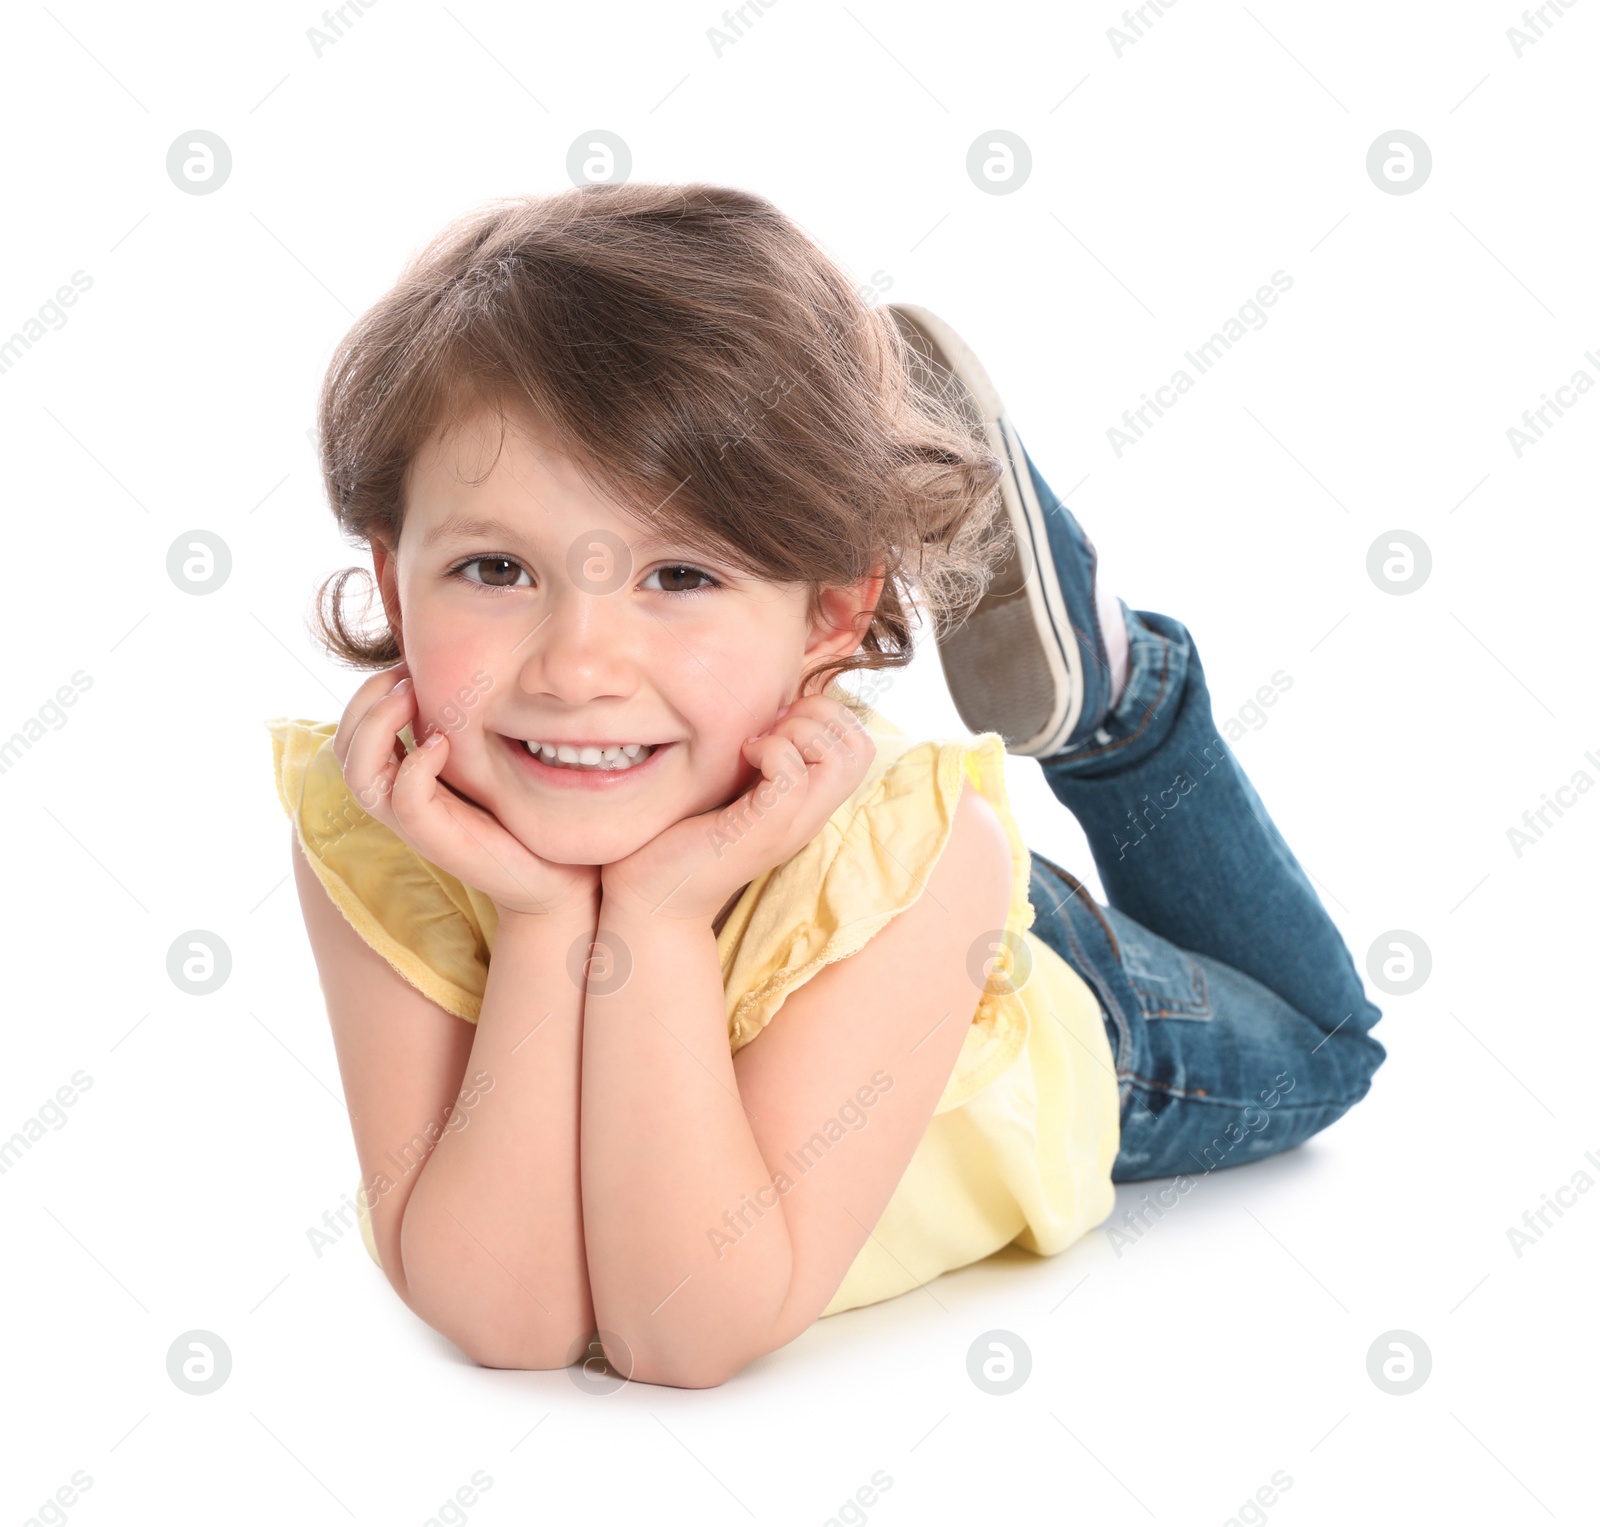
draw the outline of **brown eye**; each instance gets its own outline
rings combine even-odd
[[[687,565],[669,565],[655,570],[645,579],[648,586],[649,579],[658,577],[662,580],[661,591],[676,593],[693,593],[716,585],[711,576],[698,568]]]
[[[516,579],[526,570],[512,559],[497,556],[475,558],[461,565],[457,572],[469,581],[496,588],[517,587]],[[474,575],[474,570],[484,570],[481,575]],[[531,578],[527,586],[531,586]]]

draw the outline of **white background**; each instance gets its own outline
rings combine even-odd
[[[0,1073],[0,1137],[23,1128],[81,1068],[93,1083],[0,1179],[6,1267],[4,1519],[25,1522],[79,1469],[93,1477],[70,1522],[425,1522],[480,1468],[494,1480],[464,1519],[825,1523],[879,1469],[894,1483],[852,1521],[1227,1522],[1280,1469],[1293,1486],[1251,1519],[1289,1523],[1591,1521],[1600,1192],[1587,1193],[1518,1258],[1506,1232],[1597,1155],[1593,874],[1600,794],[1589,793],[1518,857],[1506,831],[1600,753],[1590,625],[1599,397],[1585,395],[1519,459],[1506,432],[1597,350],[1594,86],[1600,9],[1579,3],[1517,56],[1514,4],[1215,5],[1179,0],[1118,56],[1116,8],[777,2],[717,54],[711,5],[376,4],[317,56],[311,5],[63,4],[7,18],[0,336],[19,328],[79,269],[93,286],[0,380],[9,569],[0,736],[19,730],[81,669],[93,686],[0,777],[8,861],[9,1050]],[[569,144],[600,127],[628,142],[637,180],[729,182],[771,197],[858,278],[947,317],[982,356],[1043,471],[1097,540],[1111,588],[1195,632],[1221,721],[1282,668],[1294,684],[1236,750],[1358,956],[1393,928],[1426,941],[1433,974],[1413,996],[1376,996],[1389,1057],[1365,1102],[1300,1151],[1211,1177],[1120,1258],[1100,1231],[1051,1260],[1012,1251],[889,1303],[831,1318],[719,1389],[581,1394],[567,1374],[482,1371],[403,1308],[351,1233],[318,1258],[306,1236],[359,1175],[329,1032],[292,884],[264,717],[336,718],[358,679],[321,659],[304,626],[315,582],[358,558],[336,535],[307,437],[319,375],[338,337],[439,225],[487,196],[564,187]],[[1293,289],[1146,437],[1118,458],[1105,432],[1280,268]],[[1029,760],[1010,760],[1010,785],[1029,842],[1088,876],[1083,842]],[[929,645],[879,702],[908,731],[960,732]],[[169,144],[196,127],[226,140],[234,168],[214,195],[182,195],[164,169]],[[168,1346],[195,1328],[224,1338],[234,1371],[212,1396],[186,1395],[166,1377]],[[983,195],[965,173],[969,145],[999,127],[1030,145],[1032,175],[1011,195]],[[1396,127],[1426,140],[1434,169],[1414,194],[1384,194],[1366,174],[1368,146]],[[1368,1379],[1369,1346],[1394,1328],[1420,1335],[1433,1355],[1428,1383],[1398,1398]],[[166,951],[193,928],[227,943],[232,977],[208,998],[175,988]],[[968,1347],[997,1328],[1027,1343],[1029,1382],[994,1398],[967,1379]],[[203,598],[168,579],[168,546],[198,528],[228,543],[232,575]],[[1368,578],[1368,546],[1397,527],[1428,543],[1432,576],[1402,597]]]

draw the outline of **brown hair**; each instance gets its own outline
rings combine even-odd
[[[528,409],[548,422],[582,473],[622,509],[771,582],[810,584],[813,613],[818,586],[853,583],[882,567],[886,581],[858,653],[822,662],[811,675],[903,666],[912,658],[913,599],[920,598],[941,629],[964,619],[983,592],[1000,548],[995,515],[1001,467],[948,392],[930,378],[889,313],[868,305],[836,264],[772,203],[750,192],[713,185],[624,183],[493,201],[454,221],[409,261],[395,286],[358,319],[337,348],[319,393],[318,434],[326,490],[342,531],[354,545],[399,544],[406,470],[428,438],[479,407]],[[331,575],[316,591],[315,635],[335,658],[355,667],[389,667],[403,655],[390,628],[368,635],[347,626],[340,596],[355,567]]]

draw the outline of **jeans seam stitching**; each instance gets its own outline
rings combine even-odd
[[[1060,867],[1042,856],[1037,856],[1072,889],[1073,897],[1080,897],[1086,907],[1093,913],[1106,935],[1120,969],[1123,963],[1119,944],[1113,930],[1081,883]],[[1073,899],[1069,897],[1058,903],[1056,910],[1068,900]]]
[[[1130,1071],[1126,1074],[1129,1081],[1149,1090],[1158,1091],[1173,1096],[1211,1100],[1209,1094],[1203,1089],[1190,1089],[1176,1086],[1140,1076],[1136,1072]]]
[[[1108,1009],[1117,1031],[1118,1041],[1114,1064],[1120,1092],[1126,1097],[1126,1081],[1132,1074],[1133,1026],[1108,986],[1103,993],[1098,989],[1103,977],[1094,961],[1090,959],[1069,917],[1062,917],[1059,924],[1069,945],[1081,964],[1099,978],[1090,984],[1097,998]],[[1116,954],[1115,938],[1091,900],[1085,895],[1085,903],[1094,911]],[[1050,866],[1071,884],[1071,877],[1057,867]],[[1120,955],[1116,956],[1120,971]]]
[[[1173,1006],[1147,1007],[1141,999],[1140,1008],[1146,1019],[1179,1016],[1187,1016],[1203,1013],[1208,1020],[1215,1015],[1209,1000],[1209,992],[1203,969],[1190,957],[1189,964],[1194,974],[1193,997],[1194,1007]],[[1154,1001],[1160,1002],[1164,1000],[1161,995],[1138,985],[1130,974],[1129,984],[1140,998],[1148,996]],[[1188,958],[1189,953],[1175,945],[1173,947]]]

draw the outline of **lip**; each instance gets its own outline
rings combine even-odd
[[[535,782],[563,789],[594,790],[613,790],[625,787],[637,777],[652,774],[659,760],[676,742],[659,743],[647,759],[624,770],[577,769],[548,764],[531,754],[522,740],[497,733],[515,758],[523,772]]]

